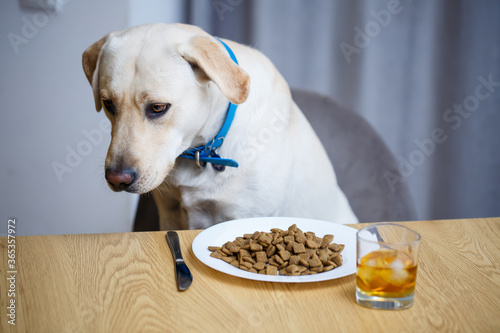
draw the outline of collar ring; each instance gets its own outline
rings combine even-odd
[[[200,170],[204,170],[206,166],[207,163],[205,162],[200,162],[200,152],[199,150],[194,153],[195,157],[195,161],[196,165]]]

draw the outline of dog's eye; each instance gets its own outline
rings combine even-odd
[[[166,111],[170,104],[153,104],[152,107],[153,112],[157,113],[161,112]]]
[[[105,108],[109,113],[114,115],[115,113],[115,109],[114,105],[112,101],[108,99],[103,99],[102,102]]]
[[[155,103],[149,105],[147,115],[152,118],[155,118],[160,116],[166,113],[171,106],[171,104],[169,103]]]

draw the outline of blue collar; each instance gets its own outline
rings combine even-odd
[[[226,166],[233,167],[237,167],[239,166],[237,162],[231,159],[222,158],[217,152],[218,148],[223,144],[226,135],[229,130],[235,115],[238,105],[234,104],[230,102],[229,104],[225,121],[216,137],[212,140],[203,145],[193,148],[184,151],[179,157],[196,160],[195,161],[197,165],[200,169],[204,169],[207,163],[211,163],[214,170],[221,172],[224,171]],[[236,57],[231,49],[221,40],[217,38],[223,45],[226,49],[233,61],[238,64]]]

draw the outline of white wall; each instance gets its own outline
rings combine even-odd
[[[182,14],[181,0],[162,1],[152,0],[147,1],[95,0],[81,1],[61,0],[64,5],[61,12],[54,14],[39,10],[23,10],[16,1],[0,1],[0,234],[5,235],[8,217],[17,217],[16,235],[31,235],[87,233],[122,232],[131,231],[137,196],[124,193],[114,193],[108,187],[104,178],[104,160],[109,142],[109,122],[102,113],[95,112],[92,93],[81,66],[81,54],[87,47],[110,31],[123,29],[141,23],[178,21]],[[55,164],[59,167],[59,175],[54,169]]]
[[[184,0],[129,0],[130,3],[129,8],[129,22],[130,26],[160,22],[171,23],[182,21],[184,9]]]

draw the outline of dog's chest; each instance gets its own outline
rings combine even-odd
[[[157,189],[157,193],[155,197],[160,214],[160,219],[170,225],[183,229],[203,229],[220,222],[238,218],[238,205],[235,205],[235,200],[231,200],[224,188],[209,180],[202,181],[197,177],[192,177],[186,182],[179,182],[180,178],[176,181],[165,183]]]

